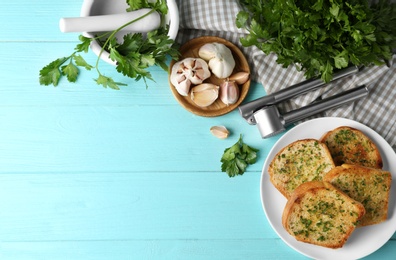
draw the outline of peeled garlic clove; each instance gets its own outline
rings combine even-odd
[[[214,101],[218,98],[219,94],[219,86],[209,83],[206,83],[198,85],[191,89],[191,96],[190,94],[191,99],[197,106],[201,107],[205,107],[209,106],[214,103]]]
[[[241,85],[247,82],[249,78],[250,74],[246,72],[238,72],[234,74],[229,77],[230,82],[231,81],[235,81],[238,85]]]
[[[229,132],[227,128],[223,126],[214,126],[210,128],[211,133],[216,137],[221,139],[225,139],[226,138],[229,136]]]
[[[175,63],[172,68],[170,79],[172,84],[176,89],[180,95],[184,96],[188,96],[190,90],[191,84],[201,84],[203,81],[211,76],[211,73],[206,62],[202,59],[198,58],[187,58]]]
[[[228,47],[223,44],[219,43],[207,43],[200,48],[198,54],[201,58],[209,62],[209,67],[214,75],[219,78],[228,78],[232,73],[235,67],[235,61],[231,51]]]
[[[239,98],[239,88],[236,82],[234,81],[224,81],[220,86],[220,98],[223,103],[227,105],[235,104]]]

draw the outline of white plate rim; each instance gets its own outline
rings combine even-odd
[[[356,259],[364,257],[374,252],[383,246],[392,236],[396,230],[396,188],[394,186],[396,178],[396,167],[395,163],[391,164],[390,162],[396,162],[396,154],[390,145],[376,132],[370,128],[356,121],[350,119],[335,117],[323,117],[314,119],[301,123],[290,130],[279,139],[274,145],[269,153],[263,166],[260,184],[260,194],[262,206],[265,214],[272,228],[277,234],[287,245],[305,256],[316,259]],[[353,127],[362,131],[379,147],[384,164],[383,169],[391,172],[392,176],[392,185],[390,195],[388,219],[384,222],[380,224],[357,228],[352,234],[345,245],[339,249],[331,249],[300,242],[286,232],[281,223],[281,217],[286,200],[272,184],[269,179],[268,170],[268,165],[279,150],[288,144],[294,141],[307,138],[314,138],[319,139],[324,133],[340,126],[348,126]]]

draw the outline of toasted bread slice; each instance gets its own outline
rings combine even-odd
[[[324,180],[329,182],[344,192],[352,198],[362,203],[365,208],[366,212],[365,216],[359,221],[359,226],[364,226],[381,223],[387,219],[388,213],[388,204],[392,178],[390,172],[379,169],[371,168],[355,165],[350,165],[344,164],[335,168],[324,176]]]
[[[364,205],[354,200],[328,182],[320,181],[313,181],[307,182],[301,185],[296,189],[287,203],[283,212],[282,219],[282,223],[287,232],[293,236],[299,241],[330,248],[338,248],[342,247],[355,229],[358,221],[362,218],[365,213]]]
[[[270,164],[268,170],[271,182],[286,198],[289,198],[294,189],[304,182],[315,180],[321,180],[326,173],[335,167],[332,157],[326,145],[315,139],[305,139],[296,141],[288,145],[278,152]]]
[[[338,166],[344,164],[344,163],[376,168],[382,168],[383,164],[380,152],[372,140],[361,131],[352,127],[342,126],[324,134],[320,140],[325,143],[328,147],[335,163]]]

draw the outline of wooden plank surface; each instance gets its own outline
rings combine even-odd
[[[156,80],[147,89],[142,82],[136,83],[119,75],[111,65],[103,63],[100,67],[105,74],[131,83],[118,91],[103,88],[92,81],[96,73],[84,72],[76,85],[64,81],[57,87],[38,85],[38,71],[53,59],[70,54],[77,42],[77,34],[61,34],[58,27],[59,17],[78,16],[82,1],[68,0],[55,2],[48,0],[36,1],[16,0],[2,3],[0,21],[0,72],[2,83],[0,89],[0,259],[261,259],[306,259],[283,242],[271,228],[261,206],[259,185],[263,163],[271,148],[280,135],[264,141],[260,138],[256,127],[246,124],[236,111],[218,118],[203,118],[187,112],[175,101],[169,88],[167,73],[158,68],[151,69]],[[260,149],[258,163],[249,167],[244,176],[230,178],[220,171],[220,158],[224,149],[237,141],[239,134],[243,134],[245,142]],[[387,244],[366,259],[392,259],[396,252],[395,235]],[[214,125],[225,125],[233,132],[228,140],[218,140],[210,134],[209,128]],[[253,83],[247,100],[252,100],[265,94],[262,85]],[[97,58],[91,52],[84,57],[93,64]]]

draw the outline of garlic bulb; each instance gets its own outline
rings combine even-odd
[[[205,107],[209,106],[215,102],[219,95],[219,86],[209,83],[205,83],[196,86],[191,89],[191,96],[190,94],[191,99],[197,106],[201,107]]]
[[[225,78],[229,77],[232,73],[235,67],[235,61],[231,51],[228,47],[223,44],[219,43],[207,43],[200,48],[198,53],[199,57],[209,62],[209,67],[214,75],[219,78]]]
[[[181,96],[187,96],[190,90],[191,84],[201,84],[203,81],[211,76],[211,73],[206,62],[202,59],[198,58],[186,58],[178,62],[173,65],[170,78],[171,82]]]
[[[239,88],[235,81],[227,81],[229,80],[225,81],[220,85],[220,98],[222,102],[228,106],[228,105],[235,104],[239,98]]]

